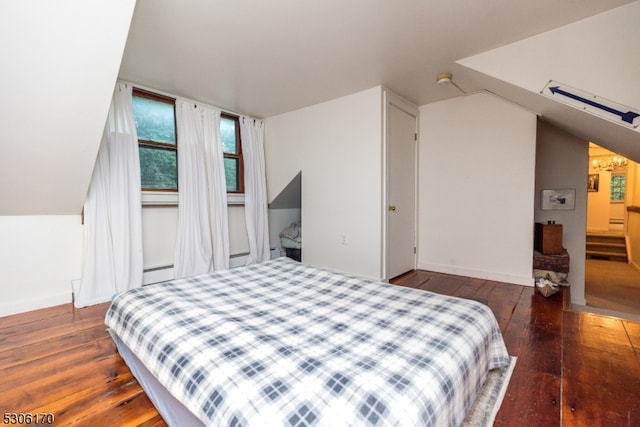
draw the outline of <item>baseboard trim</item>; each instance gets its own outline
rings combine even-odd
[[[441,265],[424,263],[418,266],[419,269],[441,273],[470,277],[493,281],[519,285],[534,287],[534,280],[532,275],[526,276],[515,275],[506,273],[490,272],[480,270]]]
[[[41,297],[16,301],[8,304],[0,304],[0,317],[12,315],[54,306],[73,302],[72,301],[72,294],[69,292],[63,292],[61,293],[53,294]]]

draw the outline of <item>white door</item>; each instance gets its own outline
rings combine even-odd
[[[386,278],[390,279],[415,268],[416,252],[416,179],[417,127],[417,109],[409,104],[392,96],[388,96],[386,103],[386,148],[387,161],[386,176],[387,180],[386,193]]]

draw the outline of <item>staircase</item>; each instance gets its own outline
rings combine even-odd
[[[624,262],[628,262],[625,236],[621,233],[587,233],[586,240],[586,257],[590,259],[601,259]]]

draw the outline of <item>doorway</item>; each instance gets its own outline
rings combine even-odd
[[[627,181],[629,162],[621,156],[590,142],[589,151],[589,173],[588,178],[585,277],[585,301],[590,309],[610,311],[640,315],[640,272],[629,264],[627,242],[627,225],[626,194],[636,183]]]
[[[417,108],[404,100],[386,91],[385,95],[386,151],[386,166],[385,171],[386,183],[384,215],[385,219],[385,279],[391,279],[416,268],[416,194],[417,178],[416,174],[417,166]]]

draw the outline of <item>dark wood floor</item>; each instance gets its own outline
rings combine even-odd
[[[418,271],[401,276],[393,281],[398,284],[482,301],[492,308],[501,327],[509,352],[518,359],[505,399],[495,422],[495,426],[640,426],[640,324],[615,318],[565,310],[562,293],[546,299],[531,288],[456,276]],[[107,304],[80,309],[68,304],[0,319],[0,413],[51,413],[55,418],[55,425],[127,425],[160,426],[164,423],[118,354],[103,324]]]

